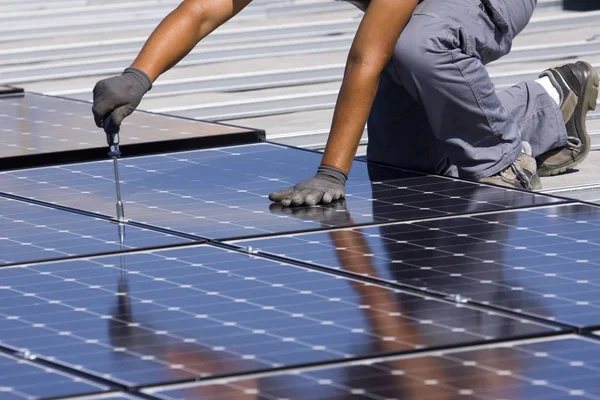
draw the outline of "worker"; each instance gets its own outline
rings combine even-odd
[[[315,176],[286,189],[269,194],[270,200],[286,206],[326,204],[344,197],[346,181],[364,129],[368,124],[369,138],[367,150],[367,161],[428,173],[443,175],[523,190],[535,190],[541,187],[539,176],[549,176],[561,173],[583,161],[591,148],[585,122],[587,112],[595,108],[598,92],[598,73],[588,64],[580,61],[542,71],[538,79],[524,82],[497,93],[485,66],[510,52],[513,39],[527,26],[536,6],[537,0],[348,0],[364,12],[349,53],[326,148]],[[206,36],[241,11],[252,0],[185,0],[164,19],[152,34],[131,66],[120,75],[100,81],[95,85],[93,111],[97,125],[101,127],[107,114],[116,126],[137,108],[144,95],[160,75],[175,65]]]

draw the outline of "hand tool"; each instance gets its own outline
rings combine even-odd
[[[117,201],[116,206],[117,218],[120,223],[125,221],[123,204],[121,199],[120,182],[118,164],[118,159],[121,155],[119,147],[119,136],[120,128],[111,123],[110,115],[104,118],[104,127],[106,134],[107,142],[109,146],[109,151],[108,156],[113,159],[114,175],[115,175],[116,193]]]

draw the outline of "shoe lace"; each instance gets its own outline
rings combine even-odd
[[[570,150],[578,150],[580,149],[582,145],[582,141],[578,138],[573,137],[569,137],[567,141],[567,143],[565,147]]]
[[[533,188],[531,184],[531,180],[524,171],[518,161],[516,161],[511,164],[511,168],[517,179],[524,187],[527,190],[531,191],[534,189]]]

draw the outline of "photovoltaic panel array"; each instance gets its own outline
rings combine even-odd
[[[0,398],[4,400],[30,400],[64,396],[83,395],[107,390],[110,388],[49,367],[44,367],[29,361],[24,360],[5,354],[0,354]]]
[[[361,229],[354,228],[320,233],[284,236],[275,238],[236,242],[237,245],[303,262],[309,263],[449,296],[466,301],[470,300],[516,312],[557,321],[579,327],[597,327],[600,323],[600,228],[600,207],[577,204],[547,207],[436,220],[384,225]]]
[[[108,149],[104,132],[95,125],[90,103],[29,93],[16,97],[0,98],[0,169],[18,168],[78,161],[107,158]],[[121,148],[124,156],[196,148],[204,148],[217,145],[230,145],[264,140],[264,131],[227,125],[190,120],[138,111],[123,121],[121,133]]]
[[[134,249],[174,245],[190,242],[190,240],[152,230],[130,226],[120,226],[110,221],[6,198],[0,197],[0,265],[38,261],[111,252],[130,251]]]
[[[567,336],[553,340],[534,340],[527,342],[484,347],[480,349],[443,351],[425,356],[386,359],[382,361],[357,363],[349,366],[245,379],[223,380],[213,385],[188,385],[184,388],[151,390],[152,394],[164,400],[264,400],[283,399],[294,400],[315,399],[340,400],[349,398],[358,400],[377,399],[399,400],[412,399],[429,400],[452,399],[526,399],[560,400],[573,398],[600,399],[600,389],[597,383],[600,376],[600,345],[595,341]]]
[[[313,175],[321,160],[321,154],[269,144],[255,144],[190,152],[165,154],[121,160],[121,187],[126,217],[135,221],[211,239],[225,239],[329,228],[351,224],[364,224],[408,220],[558,203],[562,200],[538,194],[516,191],[469,182],[379,167],[360,162],[354,163],[347,187],[346,201],[329,207],[303,208],[301,214],[291,215],[270,204],[268,193],[286,188]],[[114,189],[112,161],[103,161],[6,172],[0,172],[0,187],[8,193],[106,215],[114,216]],[[321,211],[325,212],[325,218],[318,218]]]
[[[413,352],[441,346],[453,346],[560,333],[558,328],[497,314],[347,279],[212,246],[201,245],[185,248],[81,259],[0,269],[0,345],[30,354],[93,376],[130,386],[166,383],[183,379],[192,379],[345,359],[391,352]]]

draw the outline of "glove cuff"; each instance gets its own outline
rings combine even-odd
[[[329,180],[334,181],[344,186],[348,178],[347,174],[346,174],[341,170],[331,166],[321,165],[318,169],[316,175],[322,177],[326,178]]]
[[[142,84],[146,92],[150,91],[153,85],[151,78],[143,71],[140,69],[133,67],[129,67],[124,70],[123,74],[128,73],[133,74]]]

